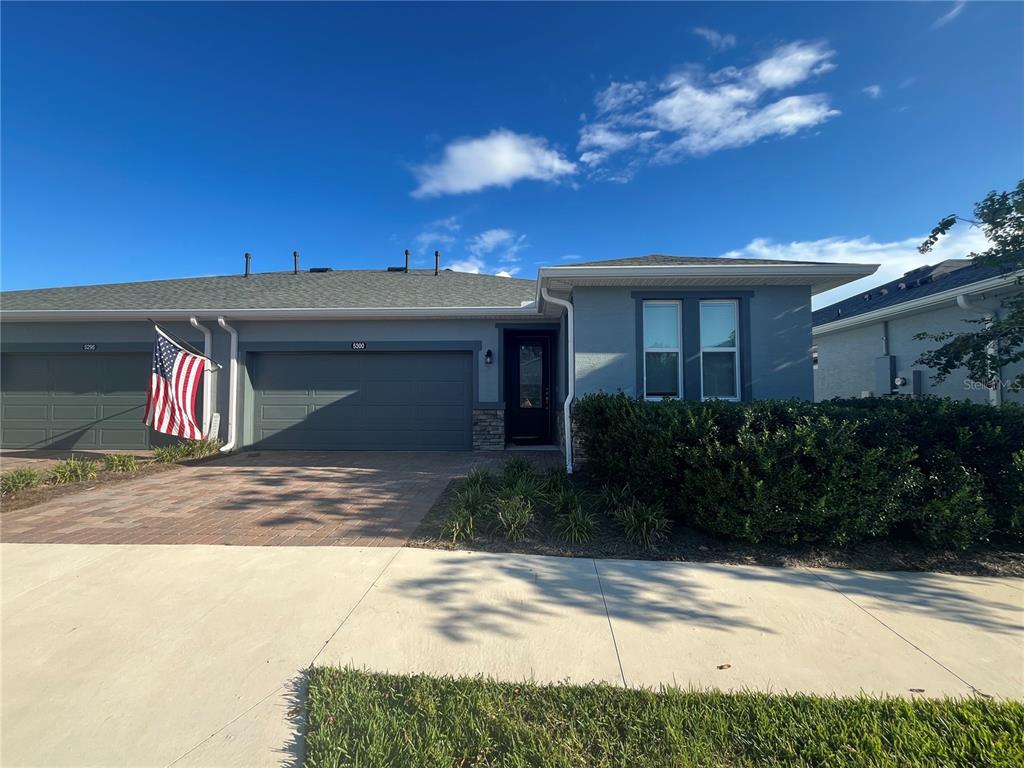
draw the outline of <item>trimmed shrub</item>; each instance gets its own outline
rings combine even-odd
[[[100,465],[97,461],[89,459],[79,459],[73,456],[57,463],[51,468],[50,481],[57,485],[95,479],[98,475]]]
[[[715,534],[755,543],[825,543],[842,546],[899,532],[935,547],[966,548],[994,533],[1024,538],[1024,409],[1011,405],[997,408],[934,398],[874,398],[813,403],[793,401],[758,401],[747,403],[668,401],[649,403],[621,395],[588,395],[575,404],[574,413],[590,471],[612,488],[629,486],[642,503],[661,504],[672,517]],[[621,508],[620,491],[606,490],[603,500]]]
[[[0,495],[9,495],[25,489],[34,487],[39,485],[44,481],[44,476],[38,471],[27,467],[13,470],[0,475]]]
[[[109,471],[116,472],[136,472],[139,468],[139,464],[137,459],[134,455],[124,454],[108,454],[103,457],[104,468]]]

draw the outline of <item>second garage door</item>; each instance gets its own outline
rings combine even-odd
[[[253,443],[268,449],[357,450],[467,450],[471,448],[472,392],[472,356],[468,353],[268,353],[254,354],[250,362],[254,393]]]

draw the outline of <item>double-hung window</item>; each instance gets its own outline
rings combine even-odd
[[[700,326],[702,399],[740,400],[739,377],[739,342],[738,303],[734,300],[707,300],[700,302]]]
[[[677,301],[644,301],[643,307],[644,387],[644,395],[646,399],[677,398],[681,396],[681,303]]]

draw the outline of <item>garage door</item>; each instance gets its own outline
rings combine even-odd
[[[251,361],[254,390],[254,442],[263,448],[342,450],[467,450],[471,447],[472,357],[467,353],[259,353]]]
[[[0,443],[4,448],[59,449],[141,449],[149,446],[148,428],[141,423],[145,400],[145,388],[150,374],[151,358],[148,353],[114,354],[82,354],[73,355],[7,354],[0,359]]]

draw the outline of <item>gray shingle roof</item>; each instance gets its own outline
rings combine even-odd
[[[30,310],[284,309],[301,308],[516,307],[535,298],[535,281],[443,270],[438,276],[431,270],[413,270],[409,273],[378,270],[339,270],[324,273],[292,272],[258,273],[248,276],[224,276],[1,292],[0,309],[5,311]]]
[[[902,303],[959,287],[963,287],[1004,274],[1005,270],[990,266],[983,266],[966,259],[951,259],[935,265],[928,265],[915,269],[902,277],[812,312],[812,322],[815,326],[885,308],[893,307]]]
[[[733,264],[764,265],[783,264],[823,264],[827,262],[791,261],[772,259],[757,259],[722,257],[700,257],[653,254],[652,255],[606,260],[569,263],[561,266],[576,267],[581,266],[678,266],[728,263]]]

